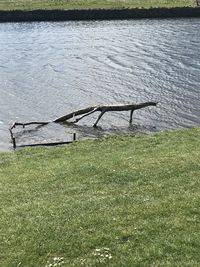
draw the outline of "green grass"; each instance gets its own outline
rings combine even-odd
[[[0,0],[0,10],[25,10],[48,9],[48,10],[55,9],[83,9],[104,8],[108,9],[113,8],[137,8],[144,7],[142,8],[159,7],[177,7],[190,6],[195,7],[195,0]]]
[[[168,132],[148,135],[124,136],[109,137],[102,140],[93,140],[78,142],[71,145],[58,147],[49,149],[45,148],[25,149],[14,153],[0,153],[0,267],[42,267],[63,266],[67,267],[94,266],[114,266],[123,267],[162,266],[191,267],[200,266],[200,160],[200,129],[189,130]]]

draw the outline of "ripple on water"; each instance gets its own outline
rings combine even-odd
[[[1,80],[0,97],[0,149],[4,146],[10,146],[8,129],[11,123],[17,120],[24,122],[35,120],[49,120],[72,111],[92,105],[103,104],[142,102],[150,100],[160,102],[157,108],[151,107],[134,113],[134,127],[129,127],[128,120],[128,113],[114,113],[106,114],[100,124],[102,128],[96,131],[91,127],[98,115],[91,116],[81,122],[79,127],[71,129],[78,132],[79,136],[93,136],[108,133],[125,131],[130,132],[141,130],[167,129],[180,127],[199,126],[200,122],[200,100],[199,85],[200,81],[199,68],[200,48],[199,44],[200,34],[200,19],[181,20],[143,20],[88,22],[28,23],[0,24],[0,74]],[[68,132],[66,127],[59,126],[59,130],[54,124],[39,130],[26,132],[25,136],[36,140],[42,137],[46,140],[56,138],[64,139]]]

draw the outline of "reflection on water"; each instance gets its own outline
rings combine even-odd
[[[0,24],[0,150],[11,147],[8,128],[15,121],[25,122],[36,120],[41,121],[52,120],[57,117],[78,109],[100,104],[111,104],[153,101],[159,102],[158,107],[151,107],[136,111],[134,115],[134,126],[129,126],[128,120],[130,115],[126,112],[111,112],[105,114],[99,124],[101,128],[95,129],[91,127],[97,117],[95,113],[79,122],[77,126],[69,127],[53,123],[35,130],[33,126],[17,133],[20,142],[28,142],[27,138],[32,142],[69,139],[74,131],[78,133],[78,137],[87,136],[100,136],[106,133],[148,131],[184,127],[200,126],[200,107],[199,89],[200,77],[199,72],[200,62],[199,29],[200,23],[199,19],[177,20],[143,20],[121,21],[37,23],[22,23]]]

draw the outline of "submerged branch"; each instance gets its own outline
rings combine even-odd
[[[11,129],[11,130],[17,126],[23,126],[21,127],[25,128],[25,126],[36,124],[43,125],[45,125],[51,122],[33,122],[23,123],[15,122],[10,129]]]
[[[101,112],[93,126],[94,127],[96,127],[98,123],[101,118],[106,112],[115,111],[131,111],[130,116],[129,123],[132,123],[132,119],[133,113],[134,111],[145,107],[151,106],[155,106],[158,104],[155,102],[145,102],[143,103],[138,104],[118,105],[108,105],[92,106],[84,109],[78,110],[58,118],[52,121],[44,122],[39,122],[35,121],[33,122],[23,123],[15,122],[11,128],[9,129],[11,130],[17,126],[23,126],[23,128],[26,126],[36,124],[42,125],[46,125],[51,122],[58,123],[64,122],[69,120],[73,118],[75,119],[72,123],[77,123],[77,122],[85,117],[90,115],[95,112]],[[78,118],[74,118],[80,115],[82,115],[82,116]]]
[[[132,123],[132,118],[134,110],[140,109],[149,106],[155,106],[158,104],[155,102],[146,102],[138,104],[118,105],[112,105],[92,106],[84,109],[78,110],[61,117],[60,117],[53,121],[56,123],[58,123],[63,122],[73,118],[79,115],[84,115],[79,118],[75,119],[75,121],[71,123],[75,123],[77,122],[83,118],[97,111],[101,112],[97,120],[94,124],[93,126],[96,127],[98,122],[105,113],[111,111],[131,111],[130,118],[129,122]]]

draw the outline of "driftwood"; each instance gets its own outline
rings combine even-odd
[[[83,118],[95,112],[101,112],[93,126],[94,127],[96,127],[98,123],[101,118],[106,112],[113,111],[130,111],[130,116],[129,123],[132,123],[132,119],[133,113],[134,111],[145,107],[151,106],[155,106],[158,104],[155,102],[145,102],[143,103],[138,104],[118,105],[107,105],[93,106],[83,109],[75,111],[64,116],[58,118],[52,121],[43,122],[39,122],[35,121],[33,122],[23,123],[15,122],[10,129],[11,130],[17,126],[23,126],[23,128],[28,125],[37,124],[41,125],[45,125],[52,122],[57,123],[59,123],[67,121],[71,119],[75,119],[74,120],[69,122],[72,123],[76,123]],[[84,115],[82,116],[76,119],[76,117],[80,115]]]
[[[42,126],[47,124],[51,122],[35,122],[23,123],[19,123],[15,122],[9,129],[14,150],[18,147],[19,148],[28,147],[45,146],[55,146],[60,145],[73,143],[71,142],[76,141],[76,133],[73,133],[73,140],[71,141],[53,142],[37,143],[25,145],[17,145],[16,140],[16,139],[13,133],[13,129],[17,126],[23,126],[24,129],[26,125],[38,124]]]
[[[75,119],[69,123],[76,123],[83,118],[90,115],[91,114],[98,111],[100,114],[97,119],[93,126],[94,127],[96,127],[98,123],[101,118],[106,112],[113,111],[130,111],[130,116],[129,123],[132,123],[132,119],[133,113],[134,111],[145,107],[151,106],[155,106],[158,104],[155,102],[147,102],[138,104],[118,105],[110,105],[94,106],[79,110],[75,111],[64,116],[58,118],[53,121],[43,122],[39,122],[35,121],[26,123],[22,123],[16,122],[11,126],[9,130],[11,135],[11,138],[13,143],[13,147],[14,149],[17,147],[15,137],[13,133],[13,129],[17,126],[21,126],[25,129],[25,126],[36,124],[36,125],[40,125],[42,126],[52,122],[57,123],[59,123],[67,121],[71,119]],[[39,144],[32,144],[27,146],[33,146],[44,145],[46,146],[71,143],[71,141],[66,141],[68,142],[58,142]],[[73,140],[76,140],[76,136],[75,133],[73,136]],[[28,145],[23,145],[19,147],[23,147]],[[75,118],[80,115],[82,115],[81,117]]]
[[[9,130],[11,130],[17,126],[22,126],[24,129],[25,127],[26,126],[34,124],[35,126],[35,124],[42,125],[46,125],[51,122],[35,122],[21,123],[15,122],[11,127]]]
[[[98,106],[94,106],[79,110],[58,118],[52,122],[58,123],[66,121],[70,119],[74,118],[74,121],[71,123],[76,123],[83,118],[93,113],[98,111],[101,112],[93,126],[94,127],[96,127],[98,123],[101,118],[106,112],[113,111],[130,111],[130,116],[129,123],[132,123],[132,119],[133,113],[135,110],[143,108],[149,106],[155,106],[158,104],[155,102],[144,102],[146,103],[134,104],[122,105],[118,105]],[[76,116],[80,116],[78,115],[84,115],[80,117],[75,119]]]

